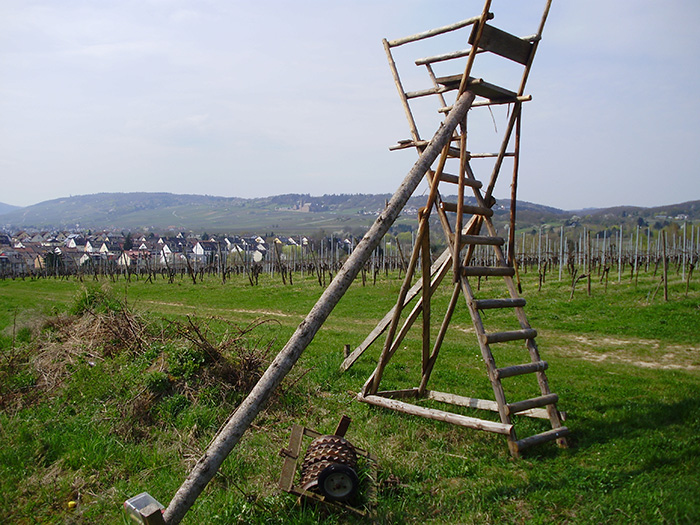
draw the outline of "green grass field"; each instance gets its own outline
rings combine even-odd
[[[257,419],[182,523],[355,523],[356,518],[297,503],[296,498],[277,489],[281,465],[280,449],[287,446],[292,423],[331,433],[342,413],[353,418],[347,439],[378,456],[378,523],[698,523],[700,517],[700,284],[691,280],[688,296],[679,275],[672,275],[667,303],[661,291],[652,299],[659,278],[641,275],[638,283],[611,280],[606,291],[596,279],[590,298],[581,282],[570,301],[570,282],[549,277],[540,292],[528,273],[523,282],[528,314],[543,358],[549,362],[548,377],[572,432],[570,449],[541,444],[517,460],[510,457],[504,437],[410,416],[355,402],[354,397],[376,364],[381,338],[345,375],[339,372],[344,343],[356,347],[392,305],[401,283],[396,275],[363,287],[359,279],[341,301],[264,412]],[[197,326],[229,362],[254,364],[257,358],[269,359],[280,349],[322,292],[314,276],[295,277],[293,287],[263,275],[260,286],[251,287],[244,276],[222,283],[213,277],[195,285],[188,280],[145,282],[52,280],[0,281],[0,493],[3,523],[124,523],[121,506],[125,499],[146,490],[165,505],[243,395],[216,359],[191,342],[188,326]],[[493,397],[464,304],[457,310],[431,380],[431,389],[476,397]],[[414,330],[390,363],[381,386],[388,389],[418,386],[420,366],[420,334]],[[517,399],[533,388],[526,379],[517,379],[505,387]],[[437,327],[448,298],[444,287],[435,299],[433,322]],[[515,427],[525,435],[536,432],[542,423],[521,417]],[[485,324],[507,328],[510,321],[503,313],[486,313]],[[496,359],[516,359],[521,350],[509,344]],[[116,332],[115,327],[125,320],[135,330],[131,336]],[[240,330],[259,320],[270,320],[244,334]]]

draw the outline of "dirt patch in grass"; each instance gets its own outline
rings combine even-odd
[[[686,345],[675,345],[665,344],[657,340],[574,334],[557,334],[545,335],[550,342],[548,351],[554,351],[559,354],[594,362],[601,362],[627,364],[642,368],[663,369],[679,369],[695,371],[700,370],[700,346]]]
[[[259,309],[247,309],[215,308],[208,308],[200,306],[189,306],[182,303],[174,302],[152,301],[141,301],[141,303],[175,307],[179,309],[188,308],[199,311],[215,311],[219,315],[226,313],[240,313],[260,315],[265,316],[292,317],[294,315],[278,311]]]

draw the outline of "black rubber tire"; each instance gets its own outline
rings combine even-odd
[[[336,501],[346,501],[352,498],[356,494],[359,484],[359,480],[355,470],[347,465],[336,463],[327,467],[319,474],[318,481],[318,489],[322,495],[331,500]]]

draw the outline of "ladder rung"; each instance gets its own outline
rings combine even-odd
[[[519,440],[515,442],[518,451],[520,451],[535,445],[546,442],[555,440],[567,436],[570,430],[566,427],[560,427],[555,429],[554,429]]]
[[[497,153],[470,153],[470,158],[494,158],[499,156],[501,154]],[[516,153],[512,152],[505,152],[503,157],[514,157]]]
[[[496,378],[501,379],[531,373],[545,371],[548,367],[548,363],[545,361],[539,361],[530,363],[505,367],[496,369]]]
[[[484,335],[487,344],[506,342],[519,340],[534,339],[537,335],[537,331],[533,329],[524,329],[520,330],[489,333]]]
[[[493,215],[493,210],[489,208],[470,205],[463,204],[462,209],[463,213],[492,217]],[[458,212],[458,203],[441,202],[440,206],[444,211],[451,212]]]
[[[477,95],[484,98],[494,101],[504,101],[515,102],[517,99],[517,93],[511,91],[501,87],[489,83],[481,79],[470,77],[468,82],[467,89]],[[438,83],[444,86],[444,91],[454,90],[458,89],[463,75],[453,75],[451,76],[443,77],[436,79]],[[434,87],[433,92],[438,92]]]
[[[416,91],[406,92],[404,94],[407,99],[410,99],[422,97],[443,93],[452,89],[444,85],[444,87],[434,87]]]
[[[504,244],[504,239],[499,237],[493,237],[476,235],[472,235],[462,234],[460,238],[462,244],[489,245],[499,246]]]
[[[472,276],[512,276],[516,273],[513,267],[493,267],[471,266],[467,266],[461,268],[462,275],[469,277]]]
[[[476,300],[475,302],[477,309],[481,310],[501,308],[520,307],[524,307],[526,303],[525,299],[521,298],[509,299],[490,299]]]
[[[459,184],[459,177],[456,175],[448,174],[443,172],[440,177],[441,181],[454,184]],[[463,182],[465,186],[468,186],[473,188],[480,189],[482,185],[481,181],[475,179],[471,179],[465,178]]]
[[[392,151],[410,148],[413,147],[422,147],[426,146],[430,143],[424,140],[416,141],[408,139],[406,140],[401,140],[395,145],[389,147],[389,150]]]
[[[497,100],[493,101],[489,100],[483,100],[477,101],[472,104],[472,108],[475,107],[479,107],[496,105],[509,104],[513,102],[527,102],[532,100],[532,95],[521,95],[523,96],[518,96],[513,100]],[[448,113],[452,110],[453,106],[445,106],[438,109],[438,112],[443,113]]]
[[[410,140],[401,140],[396,144],[389,147],[389,151],[393,151],[405,149],[413,147],[420,148],[425,147],[430,143],[424,140],[416,141],[408,139]],[[460,152],[459,148],[455,147],[450,147],[448,153],[448,157],[455,158],[460,158]]]
[[[555,404],[558,402],[558,395],[552,393],[534,398],[507,404],[508,412],[511,415],[531,409]]]

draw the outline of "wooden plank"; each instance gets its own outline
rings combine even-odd
[[[548,363],[545,361],[537,361],[539,362],[529,363],[518,365],[514,365],[497,369],[496,374],[499,379],[507,378],[525,374],[545,371],[548,367]]]
[[[344,437],[346,433],[351,422],[351,418],[347,415],[343,415],[335,430],[334,435]]]
[[[533,49],[533,45],[530,39],[534,37],[523,39],[485,23],[478,43],[478,47],[485,50],[524,65],[528,64]],[[469,44],[474,45],[479,25],[475,24],[471,33],[469,40]]]
[[[526,300],[522,298],[506,298],[504,299],[490,299],[476,300],[475,302],[477,309],[481,310],[501,308],[524,307],[526,304]]]
[[[494,245],[498,246],[503,245],[505,241],[503,238],[478,235],[473,235],[461,234],[460,239],[462,244],[483,245]]]
[[[508,412],[512,415],[529,409],[542,407],[548,405],[555,405],[558,401],[558,394],[549,394],[534,398],[507,404]]]
[[[513,425],[490,421],[461,415],[434,409],[427,408],[403,402],[374,395],[363,396],[359,395],[357,399],[360,401],[408,414],[446,422],[469,428],[502,434],[506,435],[510,435]]]
[[[482,207],[464,204],[462,207],[463,213],[492,217],[494,213],[492,209],[486,207]],[[458,211],[458,204],[449,202],[441,202],[440,207],[445,211],[454,213]],[[457,227],[456,230],[462,229]]]
[[[285,449],[280,452],[284,459],[280,477],[279,485],[281,489],[287,491],[291,490],[296,472],[297,460],[300,454],[302,438],[304,428],[296,423],[292,428],[289,448]]]
[[[537,331],[533,329],[523,329],[521,330],[489,333],[484,335],[486,343],[489,344],[506,342],[519,340],[532,339],[537,336]]]
[[[461,267],[461,274],[468,277],[471,276],[513,276],[515,272],[514,268],[510,267],[492,267],[470,266]]]
[[[538,444],[562,438],[570,434],[568,427],[561,427],[557,428],[516,441],[517,450],[520,451]]]

